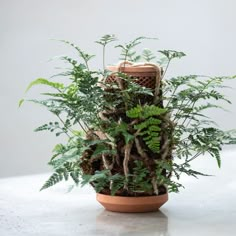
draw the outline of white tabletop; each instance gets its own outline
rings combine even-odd
[[[219,236],[236,235],[236,159],[235,152],[230,151],[226,151],[222,156],[223,165],[221,170],[217,170],[216,163],[212,160],[204,160],[206,157],[200,158],[194,166],[200,170],[204,170],[214,174],[214,177],[202,177],[198,180],[188,177],[183,179],[186,188],[182,190],[179,194],[172,193],[169,197],[169,201],[163,206],[159,212],[149,213],[126,214],[109,212],[96,202],[94,191],[89,187],[85,187],[81,189],[76,189],[67,194],[67,188],[69,184],[62,183],[50,189],[39,192],[39,189],[50,174],[6,178],[0,179],[0,236],[49,236],[53,235],[58,236],[110,235],[133,235],[137,236],[141,235],[170,236],[212,236],[210,235]]]

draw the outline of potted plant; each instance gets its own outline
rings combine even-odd
[[[159,50],[160,57],[158,62],[155,54],[145,48],[140,55],[134,49],[147,37],[139,37],[124,45],[117,45],[116,48],[121,49],[121,62],[115,66],[106,66],[105,59],[105,54],[108,44],[116,41],[115,35],[104,35],[97,43],[103,47],[103,70],[91,70],[88,63],[94,56],[84,52],[77,46],[67,41],[62,41],[73,47],[78,53],[79,61],[66,56],[60,58],[71,66],[57,76],[68,78],[68,83],[57,82],[41,78],[35,80],[28,86],[27,90],[36,85],[45,85],[54,91],[44,92],[45,100],[27,100],[45,106],[57,119],[39,127],[35,131],[48,131],[55,132],[56,136],[64,134],[68,137],[68,142],[64,144],[57,144],[53,150],[53,155],[49,163],[55,171],[42,187],[41,190],[48,188],[63,180],[73,179],[75,185],[82,185],[89,184],[97,191],[97,199],[107,210],[126,212],[141,212],[158,210],[160,206],[167,201],[169,192],[178,192],[182,185],[179,181],[181,174],[185,174],[196,177],[204,174],[191,168],[191,162],[199,156],[208,153],[216,160],[219,168],[221,164],[220,153],[223,144],[235,144],[235,131],[221,131],[212,119],[203,114],[205,110],[213,108],[222,108],[215,102],[222,101],[230,103],[220,91],[225,80],[235,78],[222,76],[218,77],[191,75],[165,78],[166,72],[173,59],[185,56],[184,52],[179,52],[172,50]],[[25,101],[21,99],[20,106]]]

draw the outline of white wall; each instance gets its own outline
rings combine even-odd
[[[232,0],[200,0],[196,1],[182,0],[121,0],[117,1],[111,0],[47,0],[0,0],[0,58],[1,82],[0,105],[1,109],[0,118],[0,176],[10,176],[42,172],[49,170],[46,164],[49,159],[52,147],[61,140],[55,140],[53,135],[42,133],[34,133],[32,129],[52,118],[45,109],[29,104],[25,104],[20,111],[17,107],[17,102],[23,95],[25,89],[31,80],[41,76],[46,77],[55,74],[54,63],[47,63],[48,59],[54,56],[64,54],[71,54],[71,49],[57,42],[48,39],[66,39],[79,44],[83,48],[93,53],[100,53],[100,48],[93,42],[101,36],[108,33],[114,33],[123,41],[127,41],[141,35],[160,38],[158,42],[148,42],[151,49],[174,49],[186,52],[188,57],[173,64],[168,74],[190,74],[229,75],[236,74],[235,58],[236,52],[236,29],[235,25],[236,19],[236,2]],[[210,114],[225,128],[235,128],[236,105],[231,106],[232,113],[228,114],[218,112]],[[115,53],[110,51],[108,58],[110,63],[116,62]],[[235,91],[229,91],[228,94],[231,100],[236,104],[236,98]],[[35,88],[29,95],[34,98],[38,93]],[[95,59],[93,66],[101,65],[99,60]],[[231,81],[231,86],[236,87],[236,83]]]

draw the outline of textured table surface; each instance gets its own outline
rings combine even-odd
[[[199,236],[236,235],[236,161],[235,152],[229,151],[223,152],[223,165],[221,170],[217,170],[215,161],[203,158],[201,158],[195,163],[195,167],[199,169],[215,175],[214,177],[202,177],[198,180],[184,177],[183,182],[186,188],[182,190],[179,194],[170,194],[168,202],[163,206],[159,212],[151,213],[126,214],[109,212],[104,210],[95,200],[95,193],[91,188],[87,187],[80,189],[76,189],[69,193],[67,193],[68,184],[62,183],[50,189],[40,192],[38,190],[50,174],[6,178],[0,179],[0,235],[3,236],[49,236],[53,235],[57,236],[110,235],[125,235],[186,236]]]

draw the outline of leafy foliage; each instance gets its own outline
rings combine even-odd
[[[91,55],[87,53],[82,50],[76,45],[75,44],[65,40],[62,40],[60,41],[66,44],[67,44],[72,47],[77,51],[80,58],[82,58],[85,64],[87,69],[89,69],[88,64],[88,63],[94,56],[95,55]]]
[[[142,57],[144,60],[145,61],[149,62],[153,61],[156,57],[153,52],[149,49],[144,49],[142,53]]]
[[[101,44],[103,46],[105,46],[109,43],[117,40],[116,36],[112,34],[113,35],[104,35],[103,38],[102,36],[100,40],[96,41],[96,43]]]
[[[63,89],[64,87],[65,86],[61,83],[52,82],[46,79],[42,78],[39,78],[35,80],[30,83],[26,90],[26,92],[32,88],[33,86],[38,85],[46,85],[51,87],[55,89]]]
[[[144,192],[151,192],[152,188],[152,185],[149,176],[149,172],[147,168],[145,167],[143,162],[141,161],[136,160],[135,162],[135,166],[133,169],[133,174],[130,175],[130,178],[129,185],[133,192],[137,193]]]
[[[186,54],[182,52],[180,52],[173,50],[160,50],[159,52],[165,56],[167,58],[169,59],[167,60],[171,60],[175,58],[180,58],[186,56]]]
[[[35,131],[44,131],[55,132],[56,136],[67,135],[68,141],[64,144],[58,144],[54,147],[52,156],[49,163],[55,171],[42,187],[41,190],[48,188],[63,180],[72,179],[76,185],[91,184],[97,192],[114,195],[132,196],[162,194],[168,191],[177,193],[182,186],[179,182],[180,176],[184,174],[195,177],[207,175],[191,168],[191,162],[201,155],[208,153],[216,160],[217,165],[221,167],[221,152],[223,145],[236,144],[236,130],[222,131],[205,112],[211,109],[225,109],[222,103],[231,103],[222,92],[222,88],[226,88],[223,82],[236,77],[214,77],[194,75],[181,76],[165,79],[165,74],[172,60],[184,57],[185,53],[172,50],[160,50],[161,59],[148,49],[144,49],[141,55],[135,49],[147,37],[138,37],[126,44],[114,46],[121,49],[121,60],[135,62],[142,59],[149,63],[155,60],[159,61],[163,67],[162,79],[159,85],[158,95],[151,89],[138,85],[137,80],[127,74],[118,72],[111,75],[115,78],[113,82],[105,82],[111,74],[105,67],[105,52],[107,45],[117,40],[114,35],[104,35],[97,43],[103,47],[103,70],[90,70],[88,62],[92,59],[93,55],[86,53],[73,43],[63,40],[62,42],[74,48],[79,56],[79,60],[64,56],[59,58],[70,67],[50,79],[39,78],[30,83],[26,91],[37,85],[43,85],[48,89],[42,93],[43,99],[20,99],[19,106],[26,100],[43,106],[53,114],[57,120],[39,126]],[[54,82],[55,77],[67,78],[68,83]]]
[[[159,153],[160,149],[160,135],[159,133],[161,129],[159,125],[161,124],[161,120],[157,118],[156,117],[166,112],[166,110],[157,106],[152,105],[148,106],[149,105],[141,106],[139,105],[131,109],[126,112],[127,116],[131,118],[138,118],[142,120],[139,124],[134,125],[134,128],[138,131],[138,135],[143,137],[143,139],[146,144],[150,149],[152,151],[155,153]]]
[[[73,163],[68,162],[64,164],[63,167],[57,168],[55,171],[45,183],[40,190],[42,190],[51,187],[59,182],[63,180],[67,181],[69,178],[70,177],[72,178],[76,185],[79,183],[79,171],[77,166]]]
[[[160,115],[166,112],[166,109],[158,107],[159,106],[152,105],[148,105],[140,106],[142,105],[137,105],[137,106],[133,108],[126,112],[127,116],[131,118],[136,118],[145,119],[154,116]]]
[[[126,45],[120,45],[122,44],[117,45],[116,48],[120,48],[122,50],[121,52],[121,56],[120,60],[127,61],[135,62],[139,61],[142,57],[142,55],[138,55],[135,49],[137,45],[141,44],[142,41],[146,39],[152,39],[156,40],[158,38],[150,38],[141,36],[139,37],[138,37],[128,43],[124,44]],[[152,54],[146,50],[146,51],[143,52],[143,59],[144,57],[146,61],[148,59],[149,61],[155,58],[153,54]],[[149,55],[146,54],[149,53]]]

